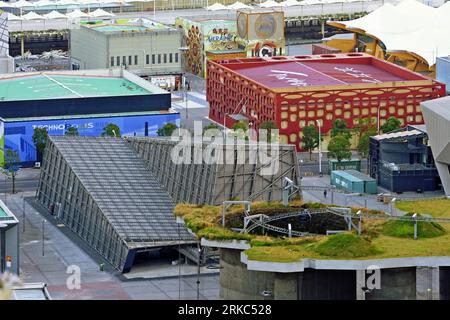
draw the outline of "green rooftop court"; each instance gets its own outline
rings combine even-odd
[[[151,94],[152,92],[124,78],[118,77],[96,76],[66,75],[59,75],[42,73],[29,76],[23,76],[0,79],[0,101],[12,101],[35,100],[52,99],[73,98],[114,96],[144,95]]]

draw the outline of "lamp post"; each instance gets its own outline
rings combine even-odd
[[[316,119],[316,122],[318,126],[319,142],[319,176],[322,177],[322,151],[321,134],[321,126],[320,121]]]
[[[182,79],[183,95],[184,100],[185,104],[185,119],[187,123],[188,115],[188,100],[186,84],[186,57],[185,57],[187,50],[188,52],[188,47],[180,47],[179,49],[181,56],[180,62],[182,58],[183,63],[180,63],[181,64]]]

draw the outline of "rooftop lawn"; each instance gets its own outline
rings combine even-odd
[[[185,220],[187,227],[196,233],[199,238],[205,238],[213,240],[247,240],[252,247],[245,252],[250,260],[278,262],[294,262],[299,261],[303,258],[322,259],[368,259],[391,258],[421,256],[450,256],[450,224],[444,223],[418,222],[419,236],[417,240],[413,240],[413,224],[406,221],[380,220],[363,220],[362,235],[359,236],[352,232],[345,233],[329,236],[324,235],[298,238],[274,237],[251,234],[242,234],[221,226],[221,206],[201,206],[182,204],[176,207],[175,214]],[[400,201],[396,204],[400,210],[411,211],[407,208],[414,208],[414,212],[443,217],[447,215],[450,217],[450,211],[441,207],[447,206],[450,210],[450,200],[424,201],[418,203],[410,201]],[[298,210],[305,207],[317,208],[325,205],[314,203],[304,203],[300,201],[292,201],[287,209],[278,202],[267,203],[261,202],[252,204],[252,213],[263,213],[267,214]],[[228,224],[242,215],[243,206],[232,206],[227,212],[226,220]],[[355,212],[360,209],[366,212],[375,214],[379,212],[362,208],[351,208]]]
[[[411,212],[425,214],[429,214],[435,217],[441,217],[445,218],[446,217],[450,218],[450,199],[441,198],[443,199],[431,199],[400,201],[396,201],[396,208],[402,211],[407,212]]]

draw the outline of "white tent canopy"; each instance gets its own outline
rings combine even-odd
[[[33,7],[36,6],[32,3],[25,0],[20,0],[12,4],[13,6],[17,8]]]
[[[210,11],[214,11],[227,10],[228,8],[228,7],[222,4],[218,3],[214,3],[214,4],[207,7],[206,6],[206,10]]]
[[[450,18],[450,5],[443,5],[438,8],[434,8],[413,0],[405,0],[395,6],[390,4],[385,4],[364,17],[349,21],[336,21],[337,24],[342,24],[349,30],[356,29],[361,31],[382,41],[386,48],[387,52],[391,52],[400,51],[413,53],[421,57],[431,66],[435,64],[437,56],[445,56],[450,55]]]
[[[114,17],[115,15],[106,11],[102,9],[96,9],[96,10],[90,13],[89,16],[94,18],[107,17]]]
[[[239,1],[236,1],[236,2],[226,7],[231,10],[250,9],[254,9],[252,7],[243,3]]]
[[[72,6],[70,5],[74,6],[78,5],[78,2],[77,2],[73,0],[59,0],[56,2],[56,6]]]
[[[47,14],[42,15],[47,19],[67,19],[67,16],[57,11],[54,10]]]
[[[261,7],[268,8],[276,7],[280,7],[283,5],[273,0],[268,0],[258,5]]]
[[[56,2],[54,2],[47,0],[40,0],[38,1],[33,3],[35,7],[40,7],[51,6],[55,6],[56,4]]]
[[[0,8],[13,8],[14,6],[9,3],[1,1],[0,2]]]
[[[285,7],[288,7],[301,5],[301,2],[300,2],[296,0],[287,0],[282,2],[279,4]]]
[[[24,20],[20,17],[8,12],[7,15],[8,22],[9,21],[20,21]]]
[[[75,10],[65,15],[70,19],[83,18],[88,18],[89,16],[89,15],[83,12],[78,9]]]
[[[44,20],[47,19],[43,16],[38,14],[33,11],[31,11],[21,17],[25,20]]]

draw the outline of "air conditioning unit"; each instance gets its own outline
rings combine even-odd
[[[39,162],[35,162],[34,168],[40,168],[41,167],[41,163]]]

